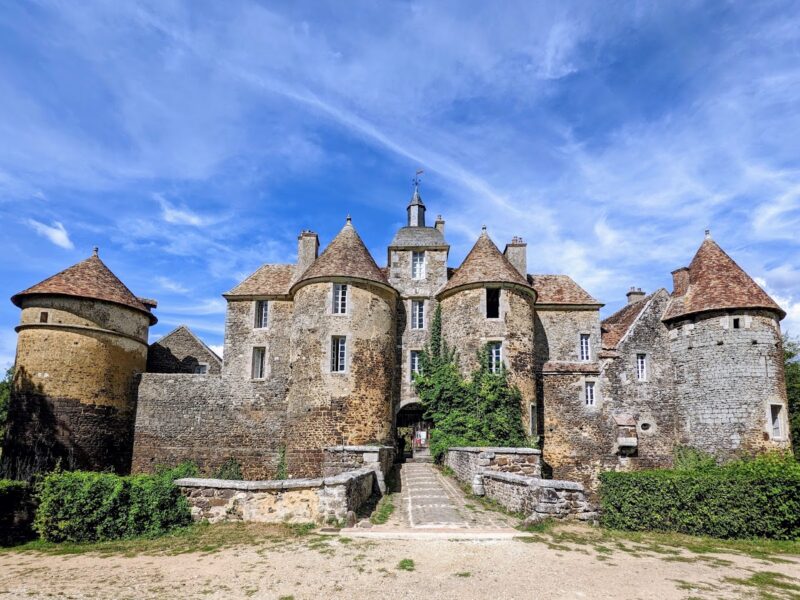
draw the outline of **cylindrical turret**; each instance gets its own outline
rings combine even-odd
[[[21,477],[52,467],[59,459],[63,467],[128,472],[130,468],[135,407],[135,378],[146,366],[148,329],[156,320],[145,304],[131,293],[94,253],[92,257],[14,296],[11,300],[21,309],[13,387],[3,459],[5,470]]]

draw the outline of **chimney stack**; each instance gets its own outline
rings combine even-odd
[[[673,296],[682,296],[687,292],[689,284],[689,267],[683,267],[672,272],[673,280]]]
[[[437,215],[437,217],[434,225],[435,229],[439,231],[443,236],[444,234],[445,222],[441,215]]]
[[[629,291],[626,295],[628,300],[628,304],[632,304],[640,300],[646,296],[645,292],[640,288],[631,287]]]
[[[526,280],[527,278],[527,245],[520,236],[514,236],[509,244],[506,245],[503,253],[507,259]]]
[[[297,274],[300,275],[311,266],[318,256],[319,243],[318,236],[315,232],[308,230],[303,230],[298,237],[297,270]]]

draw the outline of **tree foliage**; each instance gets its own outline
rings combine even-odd
[[[788,412],[790,423],[790,428],[795,457],[800,459],[800,338],[791,338],[785,333],[783,341],[785,368],[785,377],[787,390]]]
[[[415,387],[425,411],[424,417],[433,421],[434,428],[431,434],[431,452],[436,459],[440,458],[448,447],[469,446],[512,446],[517,447],[530,445],[530,440],[525,433],[522,420],[521,396],[518,389],[509,383],[507,371],[503,368],[495,374],[490,370],[488,346],[479,352],[479,366],[468,379],[463,378],[458,368],[455,351],[449,347],[441,334],[441,308],[437,307],[433,319],[430,338],[420,356],[420,372],[415,377]]]
[[[0,382],[0,444],[2,441],[4,436],[10,401],[11,388],[13,377],[13,366],[6,371],[5,376]]]

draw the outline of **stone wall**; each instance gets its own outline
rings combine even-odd
[[[322,475],[328,477],[363,468],[372,468],[376,473],[376,483],[383,494],[386,489],[385,479],[393,466],[394,458],[394,447],[390,446],[333,446],[324,449]]]
[[[296,291],[291,333],[291,368],[292,378],[288,399],[287,455],[290,474],[297,476],[317,476],[321,474],[324,447],[337,445],[389,444],[393,439],[393,398],[395,367],[395,326],[396,294],[381,287],[359,282],[348,282],[347,315],[332,314],[333,281],[307,284]],[[346,368],[344,372],[331,372],[331,338],[335,335],[347,336]]]
[[[694,319],[671,324],[669,345],[675,369],[675,385],[683,416],[680,439],[681,443],[712,452],[721,458],[789,447],[788,435],[778,440],[771,439],[768,426],[769,405],[774,404],[782,406],[784,419],[787,413],[780,326],[774,314],[761,311],[729,311],[703,314]],[[740,329],[733,329],[733,318],[740,318]],[[788,429],[784,421],[784,432]]]
[[[147,371],[154,373],[195,373],[198,366],[205,365],[207,374],[216,375],[221,373],[222,361],[201,341],[185,326],[181,326],[166,336],[149,346],[147,358]]]
[[[447,449],[443,464],[453,470],[459,480],[472,485],[474,493],[480,493],[481,477],[483,473],[490,471],[513,473],[536,477],[541,476],[540,450],[528,448],[488,447],[463,447]]]
[[[275,476],[278,468],[280,447],[284,444],[286,418],[285,389],[281,381],[234,381],[213,375],[153,374],[143,374],[138,387],[139,398],[136,418],[133,472],[148,472],[160,465],[174,465],[186,460],[196,462],[203,473],[209,474],[231,457],[239,462],[246,479],[263,479]]]
[[[175,482],[190,503],[193,519],[198,520],[206,519],[211,522],[228,521],[252,521],[268,523],[300,523],[315,522],[320,524],[345,521],[349,511],[356,512],[373,493],[375,473],[371,468],[363,468],[329,477],[310,479],[294,479],[279,481],[239,481],[208,479],[180,479]]]

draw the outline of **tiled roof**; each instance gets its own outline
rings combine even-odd
[[[582,288],[570,276],[554,274],[547,275],[535,274],[529,275],[528,280],[537,293],[537,304],[593,305],[602,306],[602,304]]]
[[[403,227],[398,230],[390,244],[390,247],[445,247],[448,245],[442,233],[434,227],[412,227]]]
[[[729,256],[711,239],[707,237],[701,245],[689,266],[689,284],[686,293],[681,296],[673,296],[662,320],[666,321],[710,310],[745,308],[760,308],[777,312],[782,319],[786,314],[764,290]]]
[[[167,347],[166,343],[170,338],[175,337],[179,339],[188,335],[192,339],[208,352],[218,363],[221,367],[222,362],[222,358],[201,339],[187,326],[183,324],[181,324],[170,332],[162,337],[158,340],[150,345],[151,347],[157,345]]]
[[[257,270],[243,281],[223,296],[228,297],[234,297],[241,296],[245,297],[260,296],[287,296],[294,277],[294,264],[264,264]]]
[[[619,343],[636,320],[654,294],[650,294],[636,302],[628,304],[601,322],[601,345],[603,349],[608,350],[616,349]]]
[[[459,287],[472,286],[487,283],[515,284],[525,288],[532,289],[527,280],[517,271],[500,251],[484,230],[471,250],[460,266],[437,295],[446,295]]]
[[[146,313],[150,318],[151,324],[155,324],[158,320],[147,308],[111,271],[95,253],[93,256],[70,267],[15,295],[10,300],[19,307],[24,297],[34,295],[62,295],[101,300],[126,306]]]
[[[347,223],[316,260],[300,277],[295,285],[312,279],[334,277],[345,277],[371,281],[388,286],[388,281],[384,273],[377,265],[358,234],[348,218]]]

